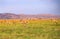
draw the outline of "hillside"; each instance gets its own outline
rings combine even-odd
[[[0,19],[27,19],[31,18],[29,19],[35,18],[39,19],[43,18],[41,19],[45,18],[43,19],[48,18],[60,18],[60,16],[58,15],[47,14],[43,14],[31,15],[20,14],[16,14],[8,13],[2,13],[4,14],[0,13]]]

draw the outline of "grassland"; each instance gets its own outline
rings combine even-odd
[[[45,20],[43,19],[42,21],[41,19],[35,20],[26,20],[14,19],[16,20],[10,19],[8,20],[0,19],[0,39],[60,39],[60,19],[55,20],[53,19],[54,20],[49,19]]]

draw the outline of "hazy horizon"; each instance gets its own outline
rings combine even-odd
[[[0,0],[0,13],[8,13],[21,14],[58,14],[59,16],[60,12],[60,7],[59,6],[60,2],[59,4],[60,1],[58,0]]]

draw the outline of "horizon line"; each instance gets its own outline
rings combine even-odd
[[[18,13],[12,13],[6,12],[8,13],[0,13],[1,14],[15,14],[19,15],[17,14],[24,15],[44,15],[42,14],[51,15],[60,15],[60,14],[56,14],[50,13],[46,13],[34,14],[30,14]]]

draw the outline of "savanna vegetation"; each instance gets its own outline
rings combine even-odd
[[[0,39],[60,39],[60,19],[55,19],[57,20],[53,19],[41,19],[31,20],[27,20],[13,19],[0,19]]]

